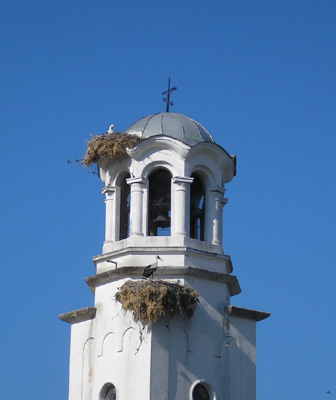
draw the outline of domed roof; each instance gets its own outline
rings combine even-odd
[[[129,134],[134,134],[143,138],[160,135],[169,136],[179,140],[191,146],[201,142],[210,142],[214,143],[213,139],[203,126],[196,121],[181,114],[175,113],[164,112],[160,113],[154,114],[142,118],[130,126],[125,132]]]

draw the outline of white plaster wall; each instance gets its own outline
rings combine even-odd
[[[187,284],[200,292],[200,303],[197,307],[194,316],[189,320],[182,316],[177,316],[162,318],[152,329],[153,338],[152,345],[151,391],[153,398],[170,400],[181,399],[190,399],[191,386],[200,381],[205,381],[210,385],[218,400],[255,400],[255,322],[236,317],[230,318],[224,313],[224,307],[229,303],[229,294],[225,284],[188,278],[180,281]]]
[[[95,361],[96,365],[96,372],[94,384],[94,395],[97,397],[101,389],[106,382],[110,382],[114,384],[120,394],[120,399],[149,399],[149,383],[148,379],[150,366],[150,335],[146,329],[140,324],[135,322],[130,312],[124,312],[121,308],[121,304],[115,301],[114,295],[128,278],[120,280],[103,285],[96,289],[95,304],[97,311],[95,321],[97,333],[97,344],[99,344],[99,352],[96,353]]]
[[[95,335],[94,328],[94,321],[92,320],[74,324],[71,327],[70,361],[69,372],[69,400],[87,399],[91,398],[93,371],[93,362],[92,355],[94,352],[95,343],[94,339]]]
[[[194,288],[201,293],[199,303],[192,318],[188,319],[180,314],[160,319],[152,328],[151,379],[151,390],[152,398],[172,400],[179,399],[189,399],[191,386],[199,381],[207,381],[218,395],[222,390],[224,383],[220,368],[221,363],[220,354],[221,343],[227,333],[227,327],[225,323],[224,307],[228,304],[229,294],[226,285],[222,283],[205,281],[200,279],[187,278],[181,279],[176,278],[182,284],[186,284]]]
[[[228,317],[224,310],[230,301],[230,295],[226,284],[219,282],[175,275],[169,279],[192,287],[200,293],[199,302],[191,319],[178,315],[162,317],[150,329],[134,321],[132,313],[122,311],[120,303],[115,301],[115,294],[128,277],[96,287],[95,306],[97,310],[95,319],[72,325],[70,368],[70,383],[69,400],[98,399],[102,387],[109,382],[115,385],[118,395],[118,400],[139,399],[172,400],[189,399],[192,386],[199,381],[205,381],[210,385],[216,395],[216,399],[231,400],[255,400],[255,322],[235,317]],[[156,279],[163,278],[157,273]]]
[[[150,399],[149,377],[150,373],[151,335],[142,325],[135,322],[131,313],[122,311],[120,303],[115,301],[114,296],[119,287],[124,283],[125,279],[120,281],[111,283],[98,287],[96,291],[95,306],[97,308],[96,317],[92,320],[72,325],[70,357],[70,381],[69,400],[84,400],[99,399],[100,392],[105,383],[109,382],[115,385],[118,394],[118,399]]]
[[[183,281],[200,292],[200,303],[197,307],[194,316],[189,320],[182,316],[175,316],[161,320],[153,329],[152,366],[160,365],[160,371],[168,376],[168,384],[164,378],[163,388],[168,385],[168,393],[161,399],[189,399],[191,387],[198,381],[206,381],[212,387],[217,399],[232,400],[250,400],[255,399],[255,365],[252,361],[255,354],[254,322],[233,318],[234,323],[228,322],[228,318],[223,309],[229,303],[229,294],[225,284],[188,278]],[[152,367],[152,378],[154,382],[160,382],[156,369]],[[232,340],[236,347],[226,348],[228,337]],[[155,383],[152,389],[156,388]]]
[[[230,321],[229,336],[224,340],[222,348],[222,355],[226,362],[228,367],[226,373],[227,373],[228,389],[227,393],[230,397],[230,400],[235,400],[256,399],[256,325],[255,321],[251,321],[243,318],[231,317]]]

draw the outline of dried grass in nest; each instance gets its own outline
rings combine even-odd
[[[171,315],[175,313],[185,314],[189,318],[193,315],[199,296],[198,292],[191,288],[175,283],[159,280],[148,280],[136,281],[128,280],[121,286],[120,291],[115,294],[115,299],[121,303],[124,310],[132,311],[136,319],[144,323],[148,322],[150,325],[156,322],[161,315]]]
[[[87,149],[85,155],[83,159],[83,164],[86,166],[96,163],[101,159],[113,160],[117,159],[120,160],[126,153],[126,148],[132,148],[138,144],[141,140],[141,138],[135,135],[131,135],[126,133],[105,133],[107,134],[102,134],[91,137],[87,144]]]

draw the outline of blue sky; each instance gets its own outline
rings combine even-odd
[[[0,351],[1,367],[0,391],[6,400],[19,398],[60,400],[67,397],[70,326],[57,320],[57,314],[93,304],[93,297],[82,279],[95,273],[91,257],[100,253],[104,232],[104,205],[99,178],[77,164],[67,164],[67,160],[82,157],[89,134],[104,133],[112,122],[117,130],[123,130],[143,116],[164,110],[161,93],[166,89],[168,75],[179,89],[173,93],[174,110],[199,121],[228,152],[237,155],[237,176],[227,187],[229,202],[224,211],[224,251],[230,255],[243,292],[231,300],[234,305],[272,312],[271,318],[258,324],[258,349],[257,388],[258,400],[311,400],[336,398],[335,365],[335,271],[336,245],[335,222],[336,175],[334,165],[336,144],[335,125],[336,81],[336,4],[333,0],[187,1],[70,0],[52,1],[3,0],[0,4],[1,47],[0,114],[2,165],[1,171],[0,256],[2,270]]]

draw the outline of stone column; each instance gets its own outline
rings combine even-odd
[[[172,179],[173,185],[173,189],[174,197],[172,205],[172,221],[171,234],[174,235],[190,236],[190,184],[193,182],[193,178],[187,177],[175,177]]]
[[[227,203],[227,199],[222,197],[225,193],[225,189],[219,186],[214,186],[210,188],[211,199],[212,219],[213,228],[212,231],[212,244],[218,245],[222,245],[222,226],[223,206]]]
[[[115,203],[115,198],[116,188],[112,186],[105,186],[102,190],[102,194],[105,194],[106,213],[105,228],[105,242],[115,242],[116,238],[115,236],[116,232],[115,226],[116,222]]]
[[[138,178],[131,178],[127,179],[127,184],[131,185],[130,194],[130,236],[134,235],[138,235],[143,236],[144,234],[143,223],[143,204],[144,186],[148,180],[142,177]]]

